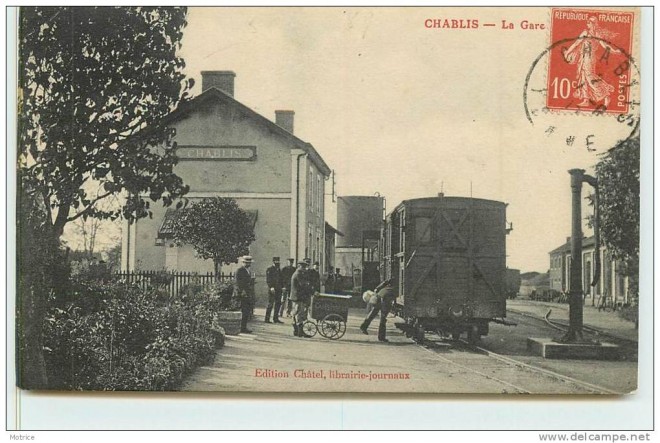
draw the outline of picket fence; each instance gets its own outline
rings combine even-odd
[[[171,296],[176,296],[182,288],[191,283],[198,282],[204,285],[214,282],[216,278],[213,272],[202,273],[204,274],[189,272],[167,271],[121,271],[114,274],[116,278],[130,284],[136,284],[145,290],[151,288],[157,287],[166,288]],[[219,280],[223,282],[232,282],[234,278],[234,273],[220,273]]]

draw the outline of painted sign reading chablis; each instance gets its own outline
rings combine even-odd
[[[256,146],[181,146],[177,148],[176,153],[180,160],[211,160],[234,161],[251,161],[256,160]]]

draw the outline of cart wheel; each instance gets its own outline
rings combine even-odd
[[[345,333],[346,329],[346,323],[340,315],[336,314],[328,314],[320,323],[320,334],[325,337],[329,339],[338,339],[342,337]]]
[[[303,333],[312,337],[315,336],[318,331],[318,329],[316,323],[308,320],[303,323]]]

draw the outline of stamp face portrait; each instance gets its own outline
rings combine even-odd
[[[551,38],[552,48],[549,55],[547,81],[547,108],[559,110],[579,110],[623,114],[628,112],[630,105],[630,78],[633,28],[634,15],[632,12],[559,8],[553,8],[551,19]]]

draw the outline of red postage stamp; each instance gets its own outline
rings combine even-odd
[[[551,46],[548,65],[547,88],[547,99],[546,104],[549,109],[579,110],[620,114],[628,112],[630,102],[632,37],[634,12],[557,8],[553,8],[551,20]]]

